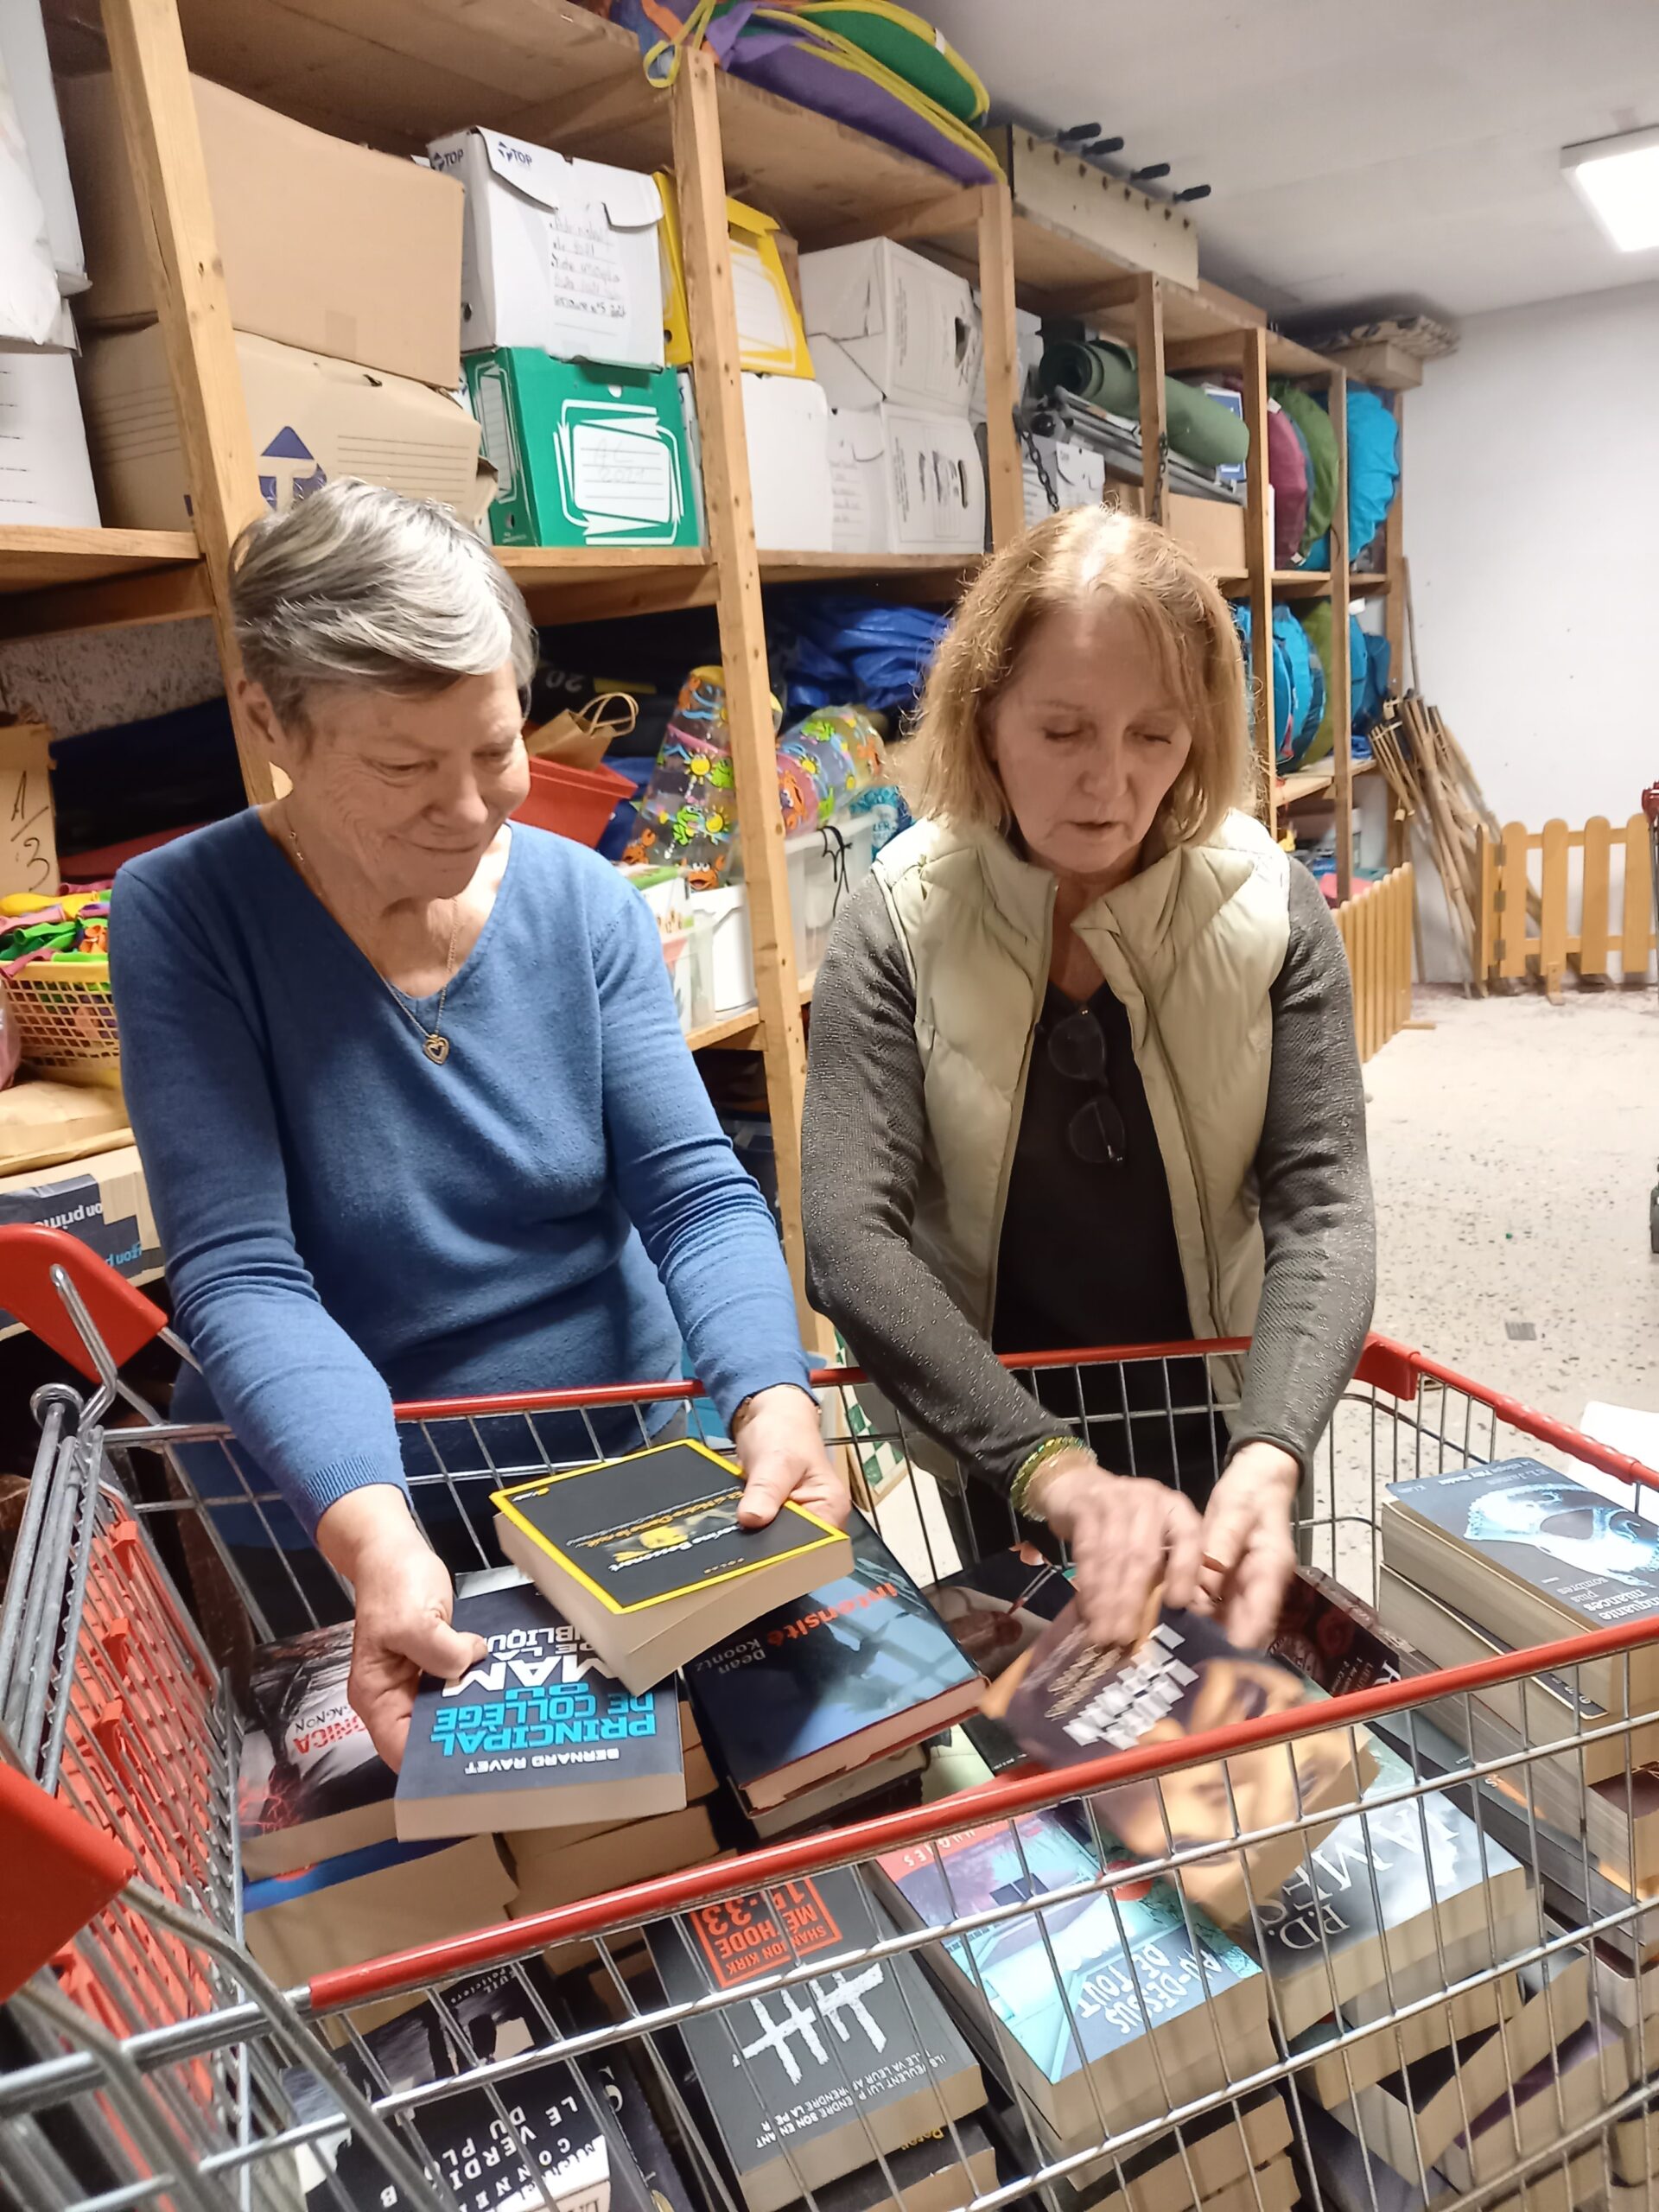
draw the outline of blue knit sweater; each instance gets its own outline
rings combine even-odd
[[[262,1475],[290,1501],[308,1535],[332,1502],[365,1484],[406,1481],[391,1402],[663,1379],[679,1373],[682,1335],[706,1389],[724,1416],[753,1390],[808,1378],[779,1241],[763,1198],[732,1154],[682,1039],[653,921],[626,881],[586,849],[518,824],[493,913],[447,995],[448,1065],[426,1060],[418,1029],[249,811],[128,863],[115,889],[110,935],[124,1085],[168,1264],[178,1331],[200,1362],[206,1383],[181,1380],[179,1418],[223,1416]],[[638,1422],[625,1421],[601,1446],[639,1440]]]

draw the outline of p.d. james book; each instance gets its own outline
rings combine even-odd
[[[789,1500],[764,1529],[745,1529],[737,1520],[743,1491],[741,1471],[697,1442],[680,1440],[588,1467],[557,1472],[493,1493],[499,1539],[507,1558],[534,1581],[563,1618],[579,1629],[612,1672],[632,1692],[649,1688],[702,1650],[770,1610],[850,1569],[853,1554],[846,1535]]]
[[[602,1670],[595,1656],[524,1577],[509,1567],[470,1579],[456,1594],[452,1621],[458,1632],[478,1634],[488,1646],[487,1658],[451,1682],[424,1676],[416,1700],[395,1801],[397,1835],[404,1840],[630,1821],[680,1808],[687,1800],[677,1696],[671,1682],[635,1695]]]

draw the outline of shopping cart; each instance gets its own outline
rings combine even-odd
[[[1653,1793],[1636,1757],[1656,1716],[1630,1710],[1629,1653],[1655,1639],[1652,1622],[1354,1690],[1316,1631],[1302,1656],[1333,1669],[1331,1700],[1105,1758],[1062,1776],[1027,1773],[455,1937],[274,1987],[242,1945],[236,1866],[237,1709],[163,1560],[188,1525],[232,1577],[237,1549],[215,1524],[280,1504],[243,1486],[203,1503],[202,1452],[240,1480],[223,1433],[167,1423],[124,1392],[118,1369],[162,1317],[70,1239],[0,1231],[0,1300],[68,1357],[92,1387],[41,1393],[40,1446],[0,1620],[0,1953],[16,1986],[0,2015],[0,2202],[77,2212],[135,2207],[457,2207],[457,2212],[599,2212],[632,2203],[738,2212],[791,2202],[925,2212],[1098,2203],[1114,2212],[1286,2212],[1294,2201],[1350,2207],[1645,2205],[1656,2163],[1649,2075],[1659,1979],[1632,1967],[1659,1912],[1608,1887],[1606,1836],[1564,1866],[1531,1802],[1545,1768],[1618,1745],[1632,1867]],[[1637,1502],[1659,1478],[1563,1426],[1384,1338],[1372,1338],[1310,1474],[1300,1536],[1309,1562],[1373,1591],[1380,1487],[1523,1449]],[[1236,1400],[1238,1341],[1014,1362],[1031,1386],[1065,1395],[1110,1464],[1132,1465],[1188,1423],[1210,1434]],[[483,1548],[488,1490],[541,1467],[556,1420],[628,1412],[644,1434],[665,1401],[694,1405],[692,1385],[403,1408],[416,1491],[442,1486]],[[1186,1887],[1204,1867],[1289,1839],[1308,1904],[1299,1972],[1255,1977],[1256,2012],[1232,2011]],[[873,1516],[920,1579],[951,1569],[951,1472],[902,1474],[930,1456],[841,1369],[819,1376],[830,1436],[879,1500]],[[878,2028],[859,1997],[890,1979],[919,2052],[928,2049],[918,1990],[947,1991],[969,2035],[982,2112],[923,2063],[899,2133],[861,2094]],[[773,1946],[761,1979],[672,2000],[656,1979],[649,1933],[676,1915],[730,1931],[735,1898]],[[742,2184],[688,2050],[712,2022],[775,2132],[767,2179]],[[1409,1957],[1385,1944],[1362,1993],[1345,1959],[1336,1891],[1382,1918],[1382,1835],[1426,1885]],[[1101,1790],[1151,1785],[1166,1847],[1126,1863],[1099,1826]],[[1339,1739],[1356,1786],[1348,1802],[1304,1819],[1295,1746]],[[1000,1825],[1006,1878],[988,1898],[955,1896],[955,1839]],[[1550,1729],[1541,1719],[1588,1670],[1623,1684],[1625,1713]],[[830,2111],[860,2135],[857,2181],[824,2177],[802,2116]],[[1058,1881],[1036,1847],[1034,1818],[1065,1803],[1087,1871]],[[1179,1777],[1224,1758],[1226,1819],[1195,1840]],[[1103,2023],[1144,2057],[1084,2066],[1063,2112],[1040,2066],[1102,2050]],[[1359,1796],[1361,1729],[1413,1755]],[[1106,1914],[1118,1939],[1116,1965],[1080,1965],[1067,1943]],[[1517,1743],[1496,1751],[1478,1731],[1481,1695],[1513,1700]],[[852,1946],[824,1901],[841,1869],[870,1929]],[[939,1886],[947,1910],[906,1921],[899,1905],[913,1873]],[[1260,1955],[1285,1913],[1252,1899],[1242,1940]],[[1559,2045],[1539,2094],[1510,2103],[1504,2085]],[[1279,1813],[1240,1780],[1284,1763]],[[1007,1944],[1021,1946],[1022,1997],[998,1978]],[[1453,1895],[1453,1831],[1477,1875]],[[79,1869],[80,1905],[60,1927],[68,1867]],[[1161,1916],[1143,1942],[1130,1923],[1152,1897]],[[1162,2032],[1182,2003],[1190,2034]]]

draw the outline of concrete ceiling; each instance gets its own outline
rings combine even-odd
[[[1151,6],[1115,0],[919,0],[989,86],[995,115],[1051,130],[1093,120],[1127,144],[1113,167],[1171,162],[1167,188],[1209,181],[1213,194],[1196,207],[1205,275],[1259,300],[1287,321],[1308,321],[1339,308],[1422,308],[1455,319],[1494,308],[1659,278],[1659,251],[1620,255],[1605,239],[1559,168],[1562,146],[1659,122],[1659,0],[1163,0]]]

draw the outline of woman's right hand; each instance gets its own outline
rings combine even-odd
[[[1147,1626],[1147,1613],[1153,1593],[1161,1587],[1164,1603],[1173,1609],[1191,1605],[1198,1592],[1202,1550],[1200,1516],[1178,1491],[1156,1480],[1112,1475],[1084,1450],[1058,1454],[1039,1472],[1027,1494],[1027,1507],[1068,1544],[1075,1567],[1074,1586],[1082,1616],[1102,1647],[1134,1645]]]
[[[451,1680],[488,1656],[483,1638],[458,1632],[450,1625],[454,1596],[450,1574],[423,1535],[398,1488],[381,1483],[348,1493],[326,1510],[316,1528],[317,1548],[353,1587],[356,1621],[347,1695],[381,1758],[396,1772],[401,1765],[416,1693],[423,1673]]]

